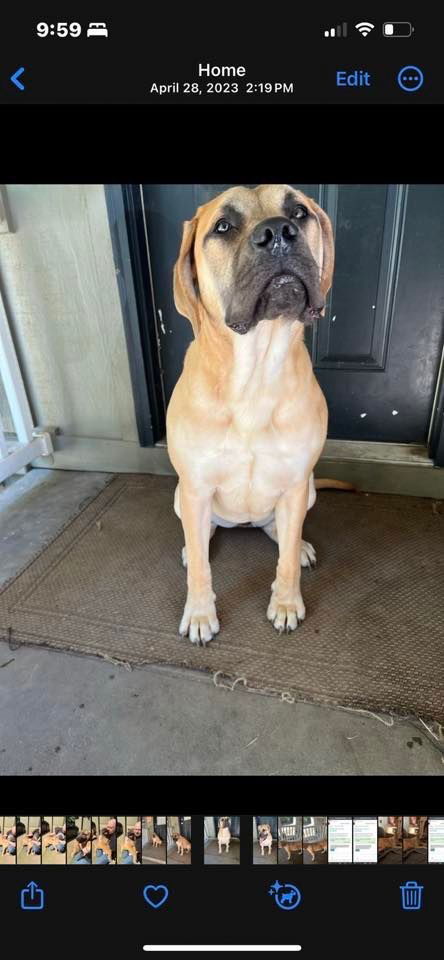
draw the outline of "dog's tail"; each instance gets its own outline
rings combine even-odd
[[[348,491],[355,491],[356,487],[350,483],[334,479],[320,478],[315,480],[315,489],[336,489]]]

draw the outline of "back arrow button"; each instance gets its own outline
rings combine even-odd
[[[10,78],[11,82],[19,89],[23,91],[25,87],[18,78],[24,73],[25,69],[24,67],[20,67]]]

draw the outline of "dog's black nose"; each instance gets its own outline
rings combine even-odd
[[[256,226],[251,235],[251,241],[254,247],[258,249],[262,249],[274,255],[285,254],[291,250],[297,235],[297,227],[289,220],[283,217],[275,217],[264,220]]]

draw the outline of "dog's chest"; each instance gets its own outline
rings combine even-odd
[[[290,486],[302,481],[307,475],[312,455],[309,433],[304,430],[298,435],[295,431],[283,432],[277,430],[271,416],[265,424],[250,424],[241,416],[235,416],[214,449],[215,467],[218,476],[217,489],[224,492],[239,491],[262,493],[266,495],[279,495]]]
[[[270,844],[272,842],[272,838],[271,834],[268,833],[264,835],[261,835],[259,839],[260,843],[262,846],[266,846]]]

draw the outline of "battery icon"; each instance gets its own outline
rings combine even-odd
[[[396,38],[405,37],[410,37],[414,29],[410,22],[387,22],[383,24],[383,33],[384,37]]]

